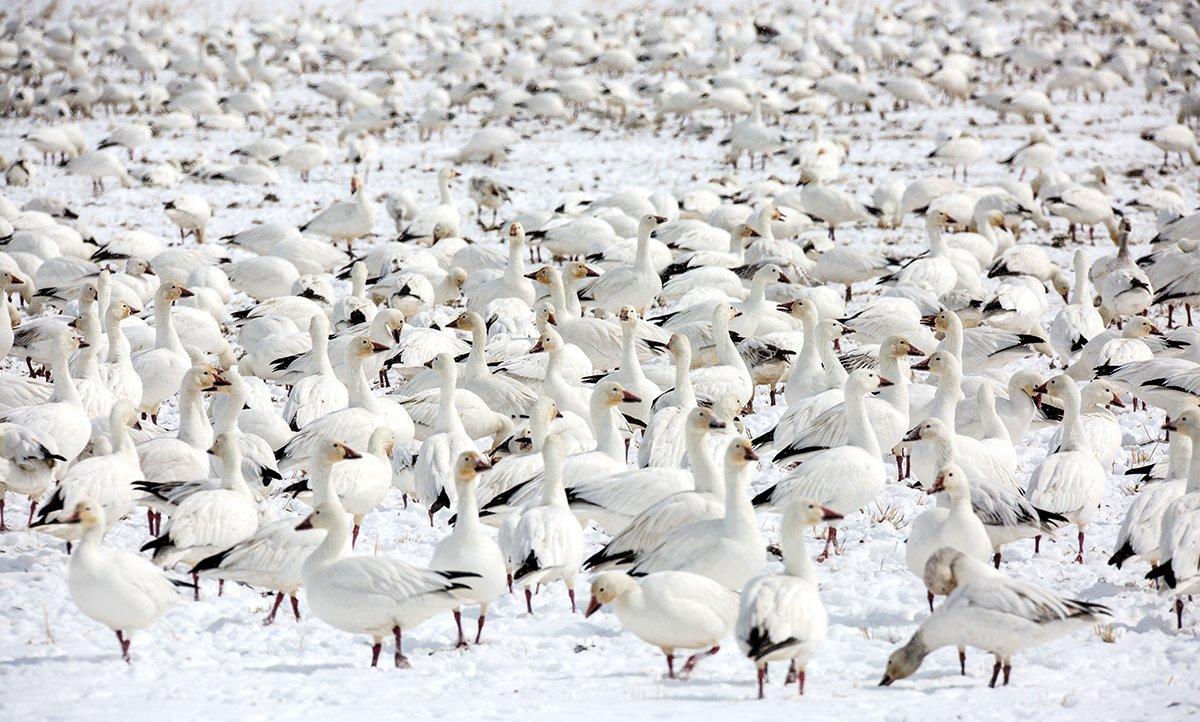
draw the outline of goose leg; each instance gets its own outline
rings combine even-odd
[[[1083,564],[1083,556],[1085,533],[1082,529],[1078,533],[1078,553],[1074,561],[1079,564]]]
[[[200,587],[197,573],[196,575],[194,572],[192,575],[194,590],[194,601],[199,601],[200,597]]]
[[[480,606],[480,612],[477,624],[477,633],[475,639],[475,644],[480,644],[482,632],[486,621],[487,603]]]
[[[131,664],[131,660],[129,654],[130,640],[125,638],[123,632],[120,630],[114,630],[121,649],[122,654],[122,658],[127,664]]]
[[[6,524],[4,514],[5,506],[5,502],[1,494],[0,497],[0,532],[9,530]]]
[[[1184,606],[1182,598],[1176,598],[1174,608],[1177,619],[1177,629],[1182,629],[1182,617]]]
[[[301,619],[299,608],[299,602],[297,597],[293,594],[290,597],[290,602],[292,610],[294,615],[295,621],[299,622]]]
[[[828,559],[830,550],[832,543],[833,528],[831,527],[827,530],[826,539],[826,543],[822,553],[816,557],[816,562],[822,562]]]
[[[897,482],[901,481],[904,478],[903,473],[904,460],[902,455],[897,455],[895,456],[897,471]]]
[[[766,670],[767,664],[759,664],[756,671],[757,683],[758,699],[764,699],[764,685],[767,669]]]
[[[358,523],[354,523],[352,530],[352,548],[355,548],[357,538],[359,534],[360,529],[360,525]]]
[[[533,614],[532,605],[531,607],[532,591],[526,586],[524,590],[527,608],[527,613],[531,615]]]
[[[513,581],[511,573],[506,573],[506,580],[508,591],[511,595],[513,592]]]
[[[1000,565],[1001,561],[1001,552],[996,550],[993,556],[993,563],[995,568],[998,569]]]
[[[411,666],[407,659],[403,654],[402,649],[402,628],[398,625],[393,628],[393,632],[395,640],[395,648],[394,663],[396,668],[409,669]]]
[[[806,676],[806,671],[802,669],[797,673],[797,682],[799,693],[802,697],[804,695]]]
[[[573,584],[568,584],[567,590],[568,594],[571,604],[571,610],[572,614],[578,613],[577,612],[575,593],[573,588]]]
[[[1003,685],[1005,686],[1009,685],[1012,666],[1010,661],[1006,661],[1006,662],[1003,666]]]
[[[966,654],[964,647],[958,647],[958,654],[960,665],[960,673],[962,676],[966,676],[965,668]]]
[[[224,580],[218,580],[218,596],[223,596],[223,588]]]
[[[1035,554],[1040,554],[1040,545],[1041,535],[1035,535],[1034,539],[1035,541]]]
[[[668,668],[668,678],[675,679],[674,664],[674,657],[673,653],[664,650],[665,655]]]
[[[1002,666],[998,657],[994,663],[992,676],[988,686],[993,689],[996,685],[997,680],[1001,671]]]
[[[273,605],[268,615],[263,621],[263,625],[266,626],[273,624],[277,611],[281,605],[283,600],[283,592],[277,592]]]
[[[371,667],[374,668],[378,666],[378,660],[381,653],[382,645],[381,639],[375,636],[372,648],[372,658]]]
[[[468,646],[463,633],[461,614],[461,609],[455,609],[453,612],[453,616],[456,624],[458,636],[456,648],[463,649],[467,648]]]
[[[691,674],[697,666],[699,660],[704,657],[715,655],[720,649],[719,645],[714,645],[713,647],[703,652],[700,652],[689,656],[681,672],[681,678],[687,680]]]
[[[927,600],[929,608],[931,613],[934,611],[934,607],[933,603],[934,599],[934,595],[931,591],[927,591]]]

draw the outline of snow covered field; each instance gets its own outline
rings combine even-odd
[[[754,700],[754,671],[731,639],[686,682],[665,679],[661,653],[621,630],[612,613],[571,615],[562,585],[552,585],[534,598],[535,616],[525,615],[523,599],[505,596],[490,614],[483,645],[455,651],[453,620],[444,614],[404,633],[410,670],[368,669],[369,643],[308,616],[298,624],[283,612],[272,627],[261,626],[272,598],[231,584],[220,599],[206,582],[203,600],[174,609],[154,629],[134,635],[132,667],[121,663],[111,632],[81,615],[67,595],[67,557],[61,542],[25,530],[23,498],[8,497],[9,532],[0,536],[0,719],[368,719],[388,717],[486,719],[737,717],[763,720],[791,714],[824,719],[1180,719],[1200,715],[1200,605],[1187,605],[1184,630],[1176,631],[1169,600],[1143,580],[1144,563],[1119,571],[1105,564],[1130,497],[1119,463],[1100,511],[1087,531],[1086,565],[1075,565],[1073,528],[1035,555],[1030,541],[1006,548],[1003,571],[1068,595],[1108,605],[1115,616],[1103,630],[1084,630],[1017,656],[1011,686],[988,690],[991,657],[972,651],[962,678],[952,649],[938,651],[913,678],[889,688],[877,687],[887,657],[926,615],[925,590],[903,565],[907,524],[930,500],[902,484],[890,483],[875,505],[842,525],[846,552],[818,566],[822,597],[830,616],[829,638],[810,665],[805,698],[782,688],[783,665],[773,671],[766,701]],[[730,172],[744,185],[774,175],[794,183],[796,174],[777,157],[763,171],[722,165],[721,120],[715,113],[703,117],[716,128],[708,137],[643,128],[627,129],[589,113],[570,123],[519,120],[514,127],[524,138],[498,168],[463,165],[463,179],[482,171],[512,186],[512,204],[504,212],[555,207],[572,191],[598,196],[630,186],[679,191]],[[364,83],[369,75],[340,69],[285,78],[272,99],[279,129],[324,137],[335,161],[314,171],[308,184],[282,168],[280,183],[264,188],[186,179],[176,188],[116,187],[93,199],[88,180],[40,165],[29,187],[0,189],[18,206],[40,195],[65,199],[101,240],[131,227],[178,239],[161,205],[181,193],[201,194],[215,209],[207,234],[212,240],[264,221],[299,223],[346,194],[350,171],[334,141],[345,120],[305,85],[331,77]],[[827,133],[852,139],[840,185],[864,200],[878,184],[948,173],[924,159],[945,129],[971,127],[984,142],[987,157],[971,168],[971,183],[988,183],[1009,173],[996,162],[1026,141],[1029,127],[1011,117],[1003,124],[981,105],[957,103],[881,114],[832,112],[821,120]],[[1059,168],[1075,177],[1098,164],[1107,169],[1118,202],[1132,198],[1142,182],[1125,172],[1143,168],[1154,186],[1176,181],[1196,205],[1196,167],[1159,176],[1160,152],[1137,137],[1140,130],[1173,122],[1176,101],[1145,101],[1140,83],[1087,102],[1055,97]],[[436,172],[476,129],[488,102],[476,100],[445,133],[423,144],[403,121],[385,135],[366,187],[373,198],[404,188],[430,203],[436,196]],[[397,491],[384,509],[367,517],[357,549],[423,563],[446,530],[445,513],[431,529],[420,506],[403,509]],[[160,135],[138,153],[151,158],[229,160],[230,151],[272,131],[255,118],[245,130],[196,130]],[[923,220],[910,215],[901,229],[840,228],[838,238],[912,254],[926,244]],[[1123,412],[1125,460],[1162,457],[1161,412]],[[0,152],[11,160],[37,120],[0,118]],[[147,539],[140,512],[107,534],[107,544],[133,551]],[[1032,435],[1020,448],[1020,477],[1025,479],[1046,452],[1049,430]],[[192,15],[181,2],[175,18],[222,26],[221,4],[198,4]],[[74,121],[89,138],[99,139],[127,119],[99,116]],[[747,428],[760,431],[780,413],[761,392]],[[404,79],[405,106],[418,114],[431,81]],[[754,78],[776,53],[757,45],[738,66]],[[499,237],[476,227],[460,181],[465,232],[488,243]],[[1143,244],[1153,233],[1153,216],[1134,213],[1133,240]],[[795,141],[807,137],[808,118],[790,118],[785,132]],[[375,231],[380,240],[392,237],[392,223],[381,211]],[[136,85],[138,77],[116,63],[105,71]],[[780,474],[764,465],[753,485],[760,489]],[[768,538],[777,536],[778,516],[759,517]],[[606,538],[594,528],[587,532],[590,553]],[[1067,267],[1074,246],[1051,251]],[[359,13],[366,22],[383,3],[371,2]],[[1049,358],[1021,362],[1047,373]],[[870,302],[873,291],[857,295],[851,309]],[[1004,41],[1022,29],[1015,22],[1001,31]],[[1093,255],[1112,253],[1099,236]],[[366,56],[379,46],[368,30]],[[174,429],[174,408],[159,420]],[[1033,238],[1048,241],[1049,234],[1027,227]],[[24,372],[9,358],[4,373]]]

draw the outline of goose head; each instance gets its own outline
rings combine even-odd
[[[316,529],[331,531],[339,529],[346,524],[345,517],[346,513],[338,502],[325,502],[315,507],[309,515],[296,526],[297,531]]]
[[[374,341],[369,335],[361,335],[353,340],[347,347],[347,352],[352,358],[365,359],[371,357],[372,355],[385,352],[389,350],[387,346]]]
[[[537,306],[534,322],[537,328],[544,330],[551,326],[557,325],[556,308],[548,301],[544,301]]]
[[[598,277],[602,274],[581,261],[574,261],[566,266],[566,276],[576,280],[580,280],[590,277]]]
[[[466,331],[471,331],[485,328],[484,321],[481,315],[474,311],[466,311],[457,317],[447,325],[448,328]]]
[[[185,376],[184,387],[201,392],[212,392],[224,389],[231,386],[231,382],[227,379],[214,367],[206,363],[201,363],[193,366]]]
[[[918,670],[929,651],[918,633],[913,635],[907,643],[893,652],[887,663],[884,675],[880,682],[880,686],[889,686],[897,680],[907,678]]]
[[[915,346],[905,337],[898,335],[894,335],[884,342],[885,353],[895,358],[899,358],[908,356],[915,357],[922,357],[926,354]]]
[[[616,382],[610,382],[610,383],[599,385],[594,392],[601,400],[605,406],[614,407],[621,403],[637,403],[642,400],[639,396],[627,390],[620,384]]]
[[[878,389],[893,385],[891,381],[879,375],[876,371],[868,369],[857,369],[848,375],[845,386],[848,393],[862,395],[872,393]]]
[[[156,303],[160,302],[172,304],[180,299],[194,296],[194,293],[181,284],[176,281],[171,280],[161,284],[157,293]]]
[[[748,224],[743,223],[735,227],[733,234],[735,238],[739,240],[742,247],[745,248],[755,238],[761,237],[761,234],[754,228]]]
[[[462,174],[450,166],[449,168],[448,166],[441,169],[438,174],[439,181],[447,184],[454,179],[460,176]]]
[[[703,407],[695,407],[688,415],[686,421],[686,427],[689,432],[696,433],[702,435],[707,433],[711,430],[727,428],[726,422],[710,409]]]
[[[938,313],[921,317],[921,324],[933,328],[935,332],[944,334],[957,325],[961,329],[961,320],[954,311],[948,309],[944,309]]]
[[[689,339],[685,334],[676,332],[671,335],[667,345],[669,353],[676,364],[686,364],[690,366],[691,346]]]
[[[526,234],[522,224],[516,221],[509,223],[507,234],[509,245],[524,245],[526,238]]]
[[[464,268],[455,266],[447,271],[446,281],[454,288],[460,290],[468,279],[468,275]]]
[[[130,317],[135,314],[138,310],[133,308],[126,302],[121,299],[109,304],[108,314],[113,321],[120,321]]]
[[[845,331],[845,326],[839,321],[835,319],[825,319],[817,322],[817,334],[820,339],[827,343],[831,343],[841,338]]]
[[[227,462],[234,457],[235,453],[241,452],[237,439],[232,433],[222,433],[217,435],[208,451],[209,454]]]
[[[1061,374],[1051,378],[1036,388],[1035,389],[1035,394],[1047,394],[1062,401],[1073,397],[1077,402],[1080,396],[1077,383],[1073,378],[1065,374]]]
[[[1063,299],[1064,303],[1069,303],[1071,287],[1072,285],[1070,279],[1064,274],[1062,270],[1055,265],[1051,270],[1050,284],[1056,293]]]
[[[785,312],[796,318],[804,322],[807,327],[817,323],[819,317],[815,304],[809,299],[803,298],[799,298],[779,305],[778,310]]]
[[[940,419],[935,417],[927,419],[911,429],[906,435],[903,440],[907,442],[924,441],[935,441],[949,438],[948,430],[944,422]]]
[[[1017,391],[1031,397],[1037,393],[1036,389],[1046,380],[1037,371],[1025,370],[1014,374],[1010,380],[1009,387],[1009,391],[1010,399]]]
[[[1143,338],[1149,336],[1161,336],[1165,334],[1152,322],[1147,318],[1143,316],[1137,316],[1125,322],[1122,334],[1123,338]]]
[[[1099,379],[1091,382],[1085,387],[1081,394],[1081,400],[1085,407],[1102,407],[1112,406],[1124,408],[1125,404],[1121,397],[1121,391],[1113,382],[1103,379]]]
[[[789,284],[791,282],[779,266],[772,264],[767,264],[758,270],[754,275],[752,279],[753,283],[765,285],[774,282]]]
[[[453,356],[448,353],[444,352],[436,355],[427,365],[433,369],[444,381],[448,380],[453,382],[455,378],[457,369]]]
[[[391,428],[384,426],[379,426],[374,431],[369,439],[368,444],[369,450],[373,453],[390,459],[393,453],[395,444],[395,435]]]
[[[106,525],[106,516],[103,506],[90,500],[85,499],[77,502],[70,515],[63,520],[64,524],[78,525],[85,530],[94,529],[103,529]]]
[[[929,592],[937,596],[947,595],[954,591],[958,585],[956,570],[959,561],[967,556],[956,547],[946,546],[938,549],[927,559],[923,573],[923,580]]]
[[[459,455],[454,466],[455,481],[461,483],[468,483],[474,481],[477,474],[491,468],[491,464],[486,457],[474,450],[468,450]]]
[[[623,571],[607,571],[594,576],[591,587],[591,597],[584,617],[589,617],[597,611],[605,604],[611,603],[624,594],[638,587],[636,580]]]
[[[650,234],[656,229],[669,220],[666,217],[654,214],[648,214],[641,217],[639,224],[639,234],[645,235]]]
[[[792,502],[786,509],[782,523],[782,528],[800,530],[819,525],[823,522],[834,521],[843,519],[843,515],[829,508],[822,505],[817,500],[806,498],[801,498]]]
[[[731,320],[741,315],[741,312],[728,303],[720,302],[714,308],[712,314],[713,323],[714,327],[725,325]]]
[[[560,352],[563,348],[563,342],[561,336],[548,325],[530,350],[530,353],[537,353],[541,352],[552,353]],[[551,324],[554,322],[554,317],[551,313],[547,319]]]
[[[356,174],[351,176],[350,185],[350,190],[352,195],[357,194],[364,186],[362,179]]]
[[[526,275],[526,278],[533,280],[543,285],[551,286],[554,280],[558,270],[552,266],[546,265]]]
[[[1163,429],[1180,433],[1195,441],[1200,440],[1200,408],[1189,408],[1181,413],[1172,420],[1167,421],[1163,425]]]
[[[759,457],[753,448],[750,440],[745,437],[739,437],[729,444],[725,454],[725,462],[728,469],[739,470],[758,460]]]
[[[621,308],[618,313],[618,319],[622,328],[634,329],[639,319],[637,312],[632,306],[626,305]]]
[[[397,309],[387,308],[381,308],[371,322],[371,332],[373,336],[386,334],[391,337],[394,343],[398,343],[401,336],[406,318],[403,312]]]
[[[937,351],[911,367],[914,370],[927,371],[943,379],[952,377],[956,374],[961,375],[961,364],[952,352],[945,351]]]
[[[965,472],[955,464],[949,463],[941,468],[927,493],[934,494],[944,491],[954,496],[968,491],[968,482]]]
[[[9,289],[22,287],[24,285],[22,281],[8,271],[0,272],[0,290],[6,291]]]

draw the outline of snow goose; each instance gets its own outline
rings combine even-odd
[[[947,350],[959,359],[962,366],[983,370],[1001,367],[1016,359],[1028,356],[1031,351],[1035,351],[1045,341],[1042,337],[1030,334],[1016,333],[986,326],[964,327],[963,321],[958,312],[948,309],[944,309],[935,314],[922,317],[922,324],[929,326],[943,336],[938,350]]]
[[[1070,303],[1066,304],[1059,310],[1051,324],[1049,331],[1049,342],[1057,355],[1061,366],[1067,367],[1075,361],[1086,343],[1104,331],[1105,325],[1099,313],[1095,308],[1088,287],[1089,258],[1083,250],[1076,250],[1073,260],[1075,277]]]
[[[492,468],[486,459],[476,451],[464,451],[455,461],[454,474],[457,502],[457,514],[453,530],[435,546],[429,565],[432,570],[439,571],[461,570],[475,573],[479,577],[470,579],[458,595],[464,604],[479,605],[479,612],[475,645],[480,643],[489,605],[504,592],[506,572],[504,557],[497,544],[483,529],[479,519],[478,501],[476,495],[478,474]],[[467,645],[461,626],[461,606],[455,608],[454,615],[457,628],[459,648]]]
[[[820,523],[840,519],[842,515],[810,499],[798,499],[787,507],[780,530],[780,547],[783,554],[784,569],[782,574],[765,574],[749,581],[741,595],[735,633],[740,648],[754,663],[757,671],[758,695],[762,700],[769,663],[788,660],[790,664],[786,684],[796,679],[800,695],[804,694],[807,663],[825,639],[828,622],[819,594],[815,571],[808,555],[805,539],[810,529]]]
[[[4,494],[9,491],[26,496],[31,501],[28,523],[32,524],[38,501],[54,479],[55,465],[63,459],[46,448],[33,431],[27,428],[3,422],[0,426],[0,475],[0,523],[0,531],[8,531],[4,518]]]
[[[676,678],[674,663],[676,649],[703,650],[688,657],[680,673],[682,679],[688,678],[701,658],[718,653],[721,642],[733,627],[738,615],[738,594],[705,576],[685,571],[661,571],[637,578],[623,572],[609,571],[598,575],[592,580],[591,597],[586,613],[589,617],[606,604],[611,604],[621,625],[646,642],[662,650],[667,660],[669,678]]]
[[[1089,238],[1093,238],[1094,228],[1096,224],[1104,224],[1112,240],[1116,243],[1120,234],[1116,218],[1124,215],[1112,206],[1112,200],[1105,192],[1083,185],[1071,185],[1044,199],[1047,214],[1067,219],[1069,226],[1069,233],[1074,244],[1076,237],[1076,227],[1080,225],[1088,226]]]
[[[800,194],[803,212],[815,219],[827,224],[830,241],[836,240],[835,227],[847,223],[860,223],[868,221],[871,217],[882,218],[882,212],[878,209],[861,203],[847,192],[825,185],[822,179],[802,175],[801,182],[802,188]]]
[[[302,584],[301,569],[303,563],[321,541],[321,534],[315,530],[297,531],[295,518],[286,517],[263,525],[247,539],[201,560],[190,570],[191,574],[203,578],[216,578],[222,581],[231,581],[268,591],[275,591],[275,599],[263,625],[272,625],[285,596],[289,598],[295,620],[300,621],[298,593]]]
[[[1044,130],[1037,128],[1032,131],[1027,142],[1015,150],[999,163],[1012,168],[1020,168],[1018,179],[1023,180],[1026,171],[1032,170],[1036,174],[1053,165],[1058,157],[1058,147]]]
[[[474,573],[457,571],[435,571],[414,567],[398,559],[382,556],[348,556],[349,519],[333,495],[329,500],[317,506],[309,516],[297,526],[297,530],[318,529],[326,531],[325,537],[302,565],[302,578],[307,600],[314,616],[337,629],[355,634],[367,634],[373,638],[372,667],[377,666],[384,636],[392,635],[396,641],[395,664],[399,669],[410,666],[402,651],[402,634],[433,615],[452,609],[459,602],[454,593],[466,587],[463,580],[475,577]],[[354,452],[343,445],[324,442],[331,450],[322,449],[320,453],[337,455],[337,460],[353,458]]]
[[[607,272],[589,284],[581,296],[581,300],[611,313],[616,313],[624,306],[633,306],[642,316],[653,305],[662,289],[662,282],[650,258],[650,238],[653,231],[667,220],[664,216],[647,215],[642,217],[638,225],[637,254],[632,265],[617,267]]]
[[[685,334],[676,333],[671,336],[668,347],[672,362],[675,382],[671,395],[671,404],[654,410],[648,422],[638,449],[638,466],[645,468],[649,466],[675,468],[680,467],[685,450],[684,422],[691,410],[696,407],[697,400],[690,376],[692,355],[690,342]]]
[[[51,496],[43,505],[33,526],[70,542],[79,539],[79,529],[71,526],[60,526],[61,521],[79,501],[87,499],[104,508],[109,525],[116,524],[132,510],[136,498],[132,483],[142,476],[133,442],[129,434],[129,427],[135,420],[135,413],[127,400],[119,400],[110,413],[109,428],[112,445],[109,453],[101,453],[76,462],[69,467]]]
[[[172,280],[163,282],[155,293],[154,310],[155,345],[153,349],[138,353],[133,356],[132,363],[142,382],[143,391],[138,403],[138,409],[156,421],[160,405],[180,389],[182,380],[190,366],[189,356],[180,340],[173,318],[173,306],[179,299],[191,297],[195,294],[180,283]]]
[[[740,589],[765,564],[765,545],[747,493],[752,463],[758,459],[748,439],[742,437],[731,442],[724,455],[726,494],[724,515],[720,518],[699,520],[675,529],[656,546],[638,557],[630,572],[635,577],[663,571],[688,571],[705,576],[730,589]]]
[[[380,426],[373,431],[369,439],[366,452],[346,459],[330,468],[319,467],[312,470],[308,479],[288,487],[290,491],[313,490],[312,504],[316,506],[328,499],[330,494],[336,494],[345,511],[352,515],[351,546],[355,546],[364,516],[380,506],[392,486],[393,471],[392,466],[393,443],[392,430],[385,426]],[[315,461],[320,462],[322,457],[318,454]]]
[[[661,391],[657,385],[646,376],[636,351],[637,330],[639,319],[635,310],[630,305],[621,309],[618,317],[622,333],[621,352],[621,362],[618,369],[600,378],[598,383],[611,382],[618,383],[642,400],[635,404],[623,407],[627,420],[631,417],[639,422],[643,427],[649,421],[652,400],[658,397]]]
[[[74,504],[64,523],[79,527],[76,536],[82,540],[70,558],[68,584],[73,602],[87,616],[115,631],[124,661],[129,662],[130,632],[151,627],[166,611],[183,601],[174,583],[146,557],[131,552],[106,550],[100,543],[109,525],[103,505],[82,498]]]
[[[671,494],[647,506],[635,516],[600,550],[585,560],[584,569],[599,570],[615,568],[627,568],[637,561],[640,555],[657,546],[675,530],[693,522],[709,519],[718,519],[724,515],[725,491],[724,479],[718,472],[713,455],[706,444],[706,433],[728,426],[711,409],[694,406],[684,417],[689,468],[693,488]]]
[[[270,158],[274,162],[297,171],[302,181],[308,182],[310,171],[324,164],[328,157],[328,151],[322,141],[314,136],[310,136],[303,141],[289,148],[278,155]]]
[[[487,328],[482,316],[474,311],[467,311],[448,324],[449,328],[467,331],[472,335],[471,348],[460,372],[461,388],[475,393],[488,409],[495,413],[510,417],[527,415],[538,397],[528,386],[506,375],[494,373],[488,368],[486,361]],[[474,439],[492,434],[472,434]],[[472,420],[478,421],[482,418],[476,415]]]
[[[936,146],[925,158],[950,166],[952,171],[951,177],[953,181],[957,169],[962,168],[962,179],[965,184],[969,166],[983,155],[983,147],[981,142],[972,132],[960,132]]]
[[[33,405],[14,408],[0,416],[0,421],[11,423],[28,429],[54,454],[70,463],[82,453],[90,437],[91,425],[69,368],[69,356],[82,342],[76,331],[70,330],[56,338],[54,360],[52,364],[53,391],[47,400]]]
[[[1196,136],[1191,129],[1184,125],[1178,124],[1172,124],[1159,128],[1142,131],[1140,135],[1141,139],[1153,145],[1163,152],[1163,161],[1161,168],[1165,170],[1167,166],[1169,153],[1174,153],[1178,154],[1182,166],[1184,153],[1188,155],[1192,163],[1200,163],[1200,147],[1197,143]]]
[[[1193,477],[1197,479],[1198,487],[1189,491],[1200,491],[1200,466],[1192,467],[1191,462],[1194,458],[1200,464],[1200,449],[1192,445],[1190,435],[1178,433],[1170,440],[1169,459],[1169,469],[1164,479],[1143,485],[1133,498],[1122,521],[1115,544],[1116,548],[1108,563],[1119,569],[1128,561],[1146,560],[1152,569],[1157,567],[1161,558],[1162,525],[1167,508],[1177,499],[1189,492],[1188,485]],[[1197,469],[1193,475],[1192,468]]]
[[[914,575],[923,576],[927,559],[936,551],[945,545],[957,548],[976,559],[987,560],[992,554],[992,544],[984,526],[973,510],[971,500],[971,487],[966,474],[961,468],[951,462],[940,469],[933,483],[927,491],[931,494],[945,492],[950,502],[945,506],[939,505],[921,512],[913,521],[905,547],[905,558],[908,568]],[[932,611],[932,592],[928,600]]]
[[[440,378],[438,414],[433,433],[423,441],[417,454],[414,475],[416,486],[414,491],[417,499],[428,506],[431,526],[434,512],[454,501],[454,468],[459,456],[466,451],[474,450],[474,442],[466,431],[456,405],[456,389],[458,370],[453,358],[448,354],[440,354],[433,360],[433,366]]]
[[[754,383],[746,364],[730,335],[730,321],[737,317],[739,312],[728,303],[719,303],[712,309],[712,332],[718,364],[693,370],[690,374],[692,383],[698,394],[715,399],[724,398],[727,394],[736,399],[739,409],[745,406],[753,399]]]
[[[294,431],[299,431],[316,419],[334,411],[346,408],[349,402],[348,390],[335,373],[329,358],[328,347],[329,320],[322,314],[315,314],[310,321],[309,331],[312,347],[310,374],[295,381],[289,392],[283,412],[283,418]]]
[[[372,356],[387,351],[388,347],[374,341],[367,334],[353,337],[345,349],[349,371],[349,406],[316,419],[275,452],[280,464],[280,470],[285,473],[306,465],[307,459],[302,452],[315,443],[348,438],[360,447],[365,446],[371,434],[377,426],[387,426],[393,431],[393,443],[398,446],[406,444],[414,438],[414,424],[401,404],[393,399],[376,397],[367,382],[363,369],[365,361]]]
[[[868,418],[865,402],[866,396],[887,383],[875,371],[860,369],[851,373],[846,381],[844,393],[848,444],[817,452],[808,457],[798,469],[756,495],[753,500],[754,506],[785,507],[797,498],[812,498],[845,516],[861,508],[874,499],[883,488],[885,473],[880,450]],[[826,546],[819,560],[827,559],[831,547],[837,548],[837,524],[831,524],[826,535]]]
[[[221,487],[198,490],[181,500],[173,513],[164,534],[141,547],[143,551],[153,550],[153,561],[166,569],[180,562],[192,568],[201,560],[243,541],[258,529],[259,518],[254,496],[243,477],[241,451],[236,439],[223,433],[215,440],[212,452],[221,459]],[[195,598],[199,599],[199,585],[195,590]]]
[[[1183,596],[1194,594],[1198,587],[1200,548],[1200,471],[1195,464],[1188,468],[1187,482],[1184,493],[1170,501],[1163,513],[1158,548],[1159,564],[1145,576],[1149,579],[1163,579],[1176,597],[1174,607],[1178,627],[1182,628]],[[1163,427],[1188,437],[1192,443],[1192,461],[1196,461],[1200,454],[1200,411],[1193,408],[1183,412],[1172,422],[1166,423]]]
[[[532,307],[536,298],[533,285],[525,274],[525,266],[524,251],[526,239],[524,228],[520,223],[515,221],[509,224],[507,234],[508,253],[507,262],[503,272],[500,276],[465,289],[468,295],[471,308],[475,310],[483,309],[492,301],[503,298],[514,298],[522,301],[528,306]]]
[[[207,201],[195,195],[181,195],[167,202],[164,206],[165,213],[174,224],[179,227],[181,240],[190,234],[195,236],[197,243],[204,243],[206,236],[206,227],[212,215],[212,209]]]
[[[524,587],[527,610],[532,615],[532,585],[558,580],[565,581],[573,614],[576,610],[574,587],[574,579],[583,561],[583,534],[579,521],[569,508],[563,485],[563,460],[562,441],[554,432],[545,438],[542,450],[546,469],[543,475],[541,504],[533,504],[519,512],[504,549],[507,565],[513,570],[512,581]]]
[[[509,201],[510,189],[495,179],[483,176],[475,176],[469,179],[468,185],[469,195],[477,204],[476,221],[482,228],[486,228],[482,221],[482,212],[485,207],[492,211],[492,228],[498,227],[497,220],[498,211]]]
[[[290,261],[276,256],[265,255],[244,259],[230,264],[224,268],[230,283],[234,289],[249,296],[256,301],[262,301],[277,297],[290,295],[300,273]]]
[[[1070,376],[1063,374],[1052,378],[1038,389],[1039,393],[1048,393],[1064,402],[1064,411],[1061,442],[1057,450],[1046,457],[1033,472],[1025,494],[1037,508],[1061,514],[1078,527],[1079,550],[1075,562],[1082,564],[1085,533],[1088,522],[1094,513],[1106,489],[1106,475],[1091,446],[1081,419],[1081,400],[1078,386]]]
[[[1104,275],[1097,281],[1102,315],[1107,320],[1116,320],[1119,326],[1123,317],[1146,313],[1154,299],[1152,287],[1145,271],[1136,265],[1129,254],[1126,235],[1122,234],[1117,255],[1104,269]]]
[[[309,232],[328,237],[332,242],[345,241],[349,250],[354,240],[370,235],[373,230],[376,212],[374,206],[366,194],[365,187],[361,179],[356,175],[351,177],[351,200],[338,202],[323,210],[299,228],[301,232]]]
[[[409,222],[400,233],[399,240],[409,240],[431,236],[434,227],[440,223],[445,225],[451,236],[460,236],[460,219],[458,209],[450,188],[451,180],[460,176],[459,172],[449,167],[443,167],[437,174],[439,197],[439,204],[417,210]]]
[[[1099,604],[1061,597],[1029,583],[1013,579],[957,549],[938,556],[951,560],[948,566],[953,590],[945,602],[924,621],[909,641],[890,656],[880,686],[888,686],[915,673],[929,654],[944,646],[975,646],[992,653],[996,659],[989,687],[994,687],[1003,669],[1005,685],[1009,682],[1012,655],[1024,649],[1050,641],[1110,615],[1108,608]]]
[[[102,150],[86,152],[68,161],[64,164],[66,172],[71,175],[79,175],[91,178],[93,196],[99,196],[105,190],[103,180],[107,177],[116,177],[123,188],[131,188],[133,184],[132,178],[121,162],[112,153]]]

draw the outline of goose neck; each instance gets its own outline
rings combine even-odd
[[[156,348],[165,349],[177,354],[185,353],[173,321],[172,302],[161,299],[161,304],[156,300],[155,315]]]
[[[731,464],[727,463],[725,469],[726,483],[725,506],[725,515],[723,521],[723,530],[727,536],[731,536],[742,529],[751,526],[757,527],[757,522],[747,489],[749,477],[750,464],[740,468]]]
[[[867,415],[865,394],[858,390],[846,395],[845,404],[846,410],[847,428],[851,442],[874,457],[880,456],[880,450],[874,432]]]

